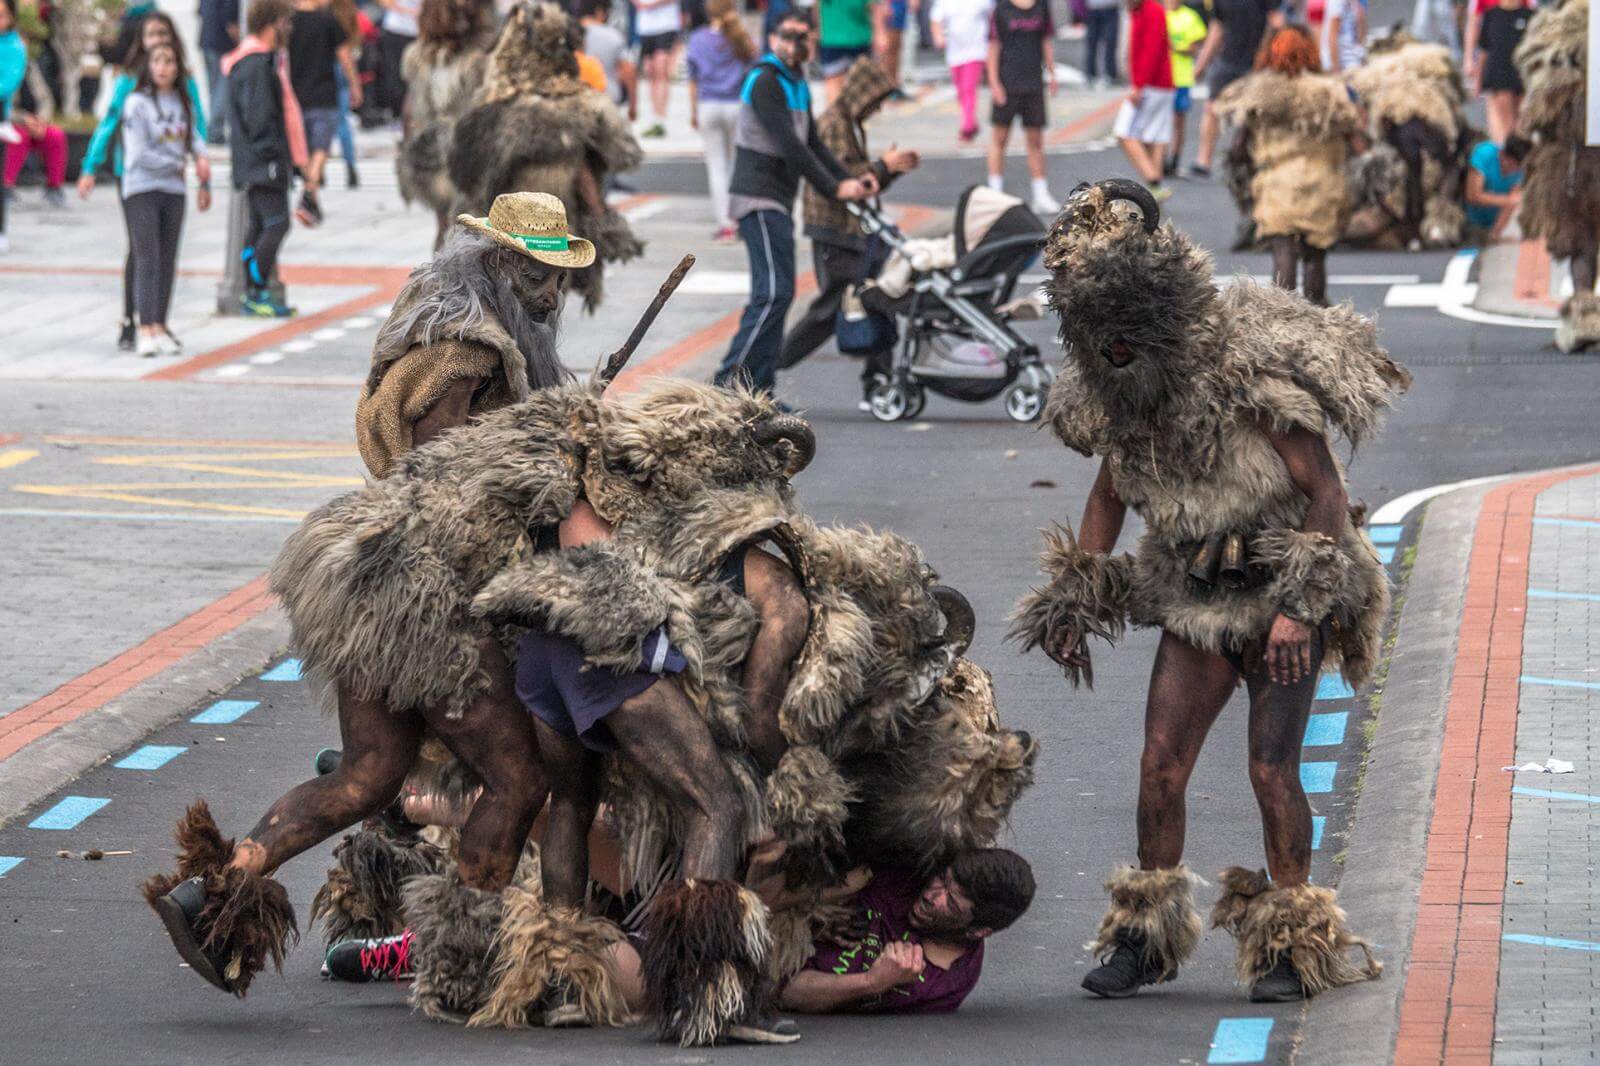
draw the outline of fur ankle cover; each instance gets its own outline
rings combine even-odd
[[[1118,945],[1118,932],[1134,932],[1143,938],[1143,962],[1161,964],[1163,977],[1174,972],[1193,954],[1203,930],[1203,922],[1193,900],[1194,877],[1184,865],[1170,868],[1143,870],[1129,866],[1118,869],[1104,886],[1111,899],[1095,940],[1087,946],[1098,959],[1108,957]]]
[[[400,934],[406,928],[401,907],[401,889],[410,878],[440,872],[448,858],[443,850],[418,838],[396,838],[381,830],[364,827],[346,836],[334,849],[335,865],[328,870],[327,879],[314,896],[311,909],[312,922],[319,924],[328,946],[344,940],[376,938]]]
[[[1272,571],[1274,597],[1283,615],[1311,626],[1319,625],[1330,614],[1349,580],[1350,561],[1335,539],[1323,534],[1290,529],[1274,529],[1261,532],[1253,541],[1254,560]]]
[[[177,824],[174,837],[179,848],[177,873],[154,875],[143,884],[143,895],[151,905],[182,882],[197,876],[204,876],[205,904],[193,927],[205,953],[223,956],[220,972],[234,994],[243,999],[254,976],[270,962],[280,974],[288,946],[299,938],[296,918],[283,885],[275,880],[228,867],[234,851],[234,840],[222,837],[205,801],[196,799]]]
[[[529,1024],[531,1010],[536,1008],[553,981],[566,980],[577,993],[585,1018],[591,1026],[622,1027],[633,1021],[624,996],[607,963],[607,950],[624,939],[620,928],[604,918],[588,916],[573,907],[546,907],[539,893],[514,886],[503,893],[504,910],[496,946],[492,990],[485,1004],[470,1017],[469,1028],[519,1028]]]
[[[736,1021],[754,1010],[764,1009],[774,990],[766,969],[771,946],[765,905],[754,894],[732,880],[688,880],[666,885],[651,903],[642,922],[642,973],[649,1012],[657,1018],[660,1038],[686,1046],[710,1046]]]
[[[1565,353],[1571,353],[1600,342],[1600,296],[1589,294],[1577,294],[1572,297],[1564,307],[1555,335],[1555,342],[1559,350]]]
[[[1383,964],[1374,958],[1367,942],[1349,930],[1345,913],[1337,904],[1334,890],[1310,885],[1273,886],[1265,871],[1232,866],[1220,875],[1224,890],[1212,912],[1212,926],[1232,932],[1238,944],[1237,969],[1240,982],[1249,987],[1271,970],[1285,953],[1289,956],[1308,995],[1380,976]],[[1347,956],[1353,947],[1364,955],[1364,965],[1353,965]]]
[[[495,956],[504,907],[501,895],[465,885],[455,869],[413,878],[402,889],[403,911],[413,937],[411,949],[416,970],[410,996],[412,1006],[434,1020],[462,1023],[487,1003],[492,991]]]
[[[1113,556],[1081,550],[1071,528],[1060,525],[1043,532],[1046,546],[1041,556],[1041,569],[1050,581],[1044,588],[1035,588],[1022,598],[1015,610],[1007,639],[1019,643],[1024,653],[1044,644],[1051,630],[1070,625],[1086,638],[1093,635],[1114,643],[1126,630],[1131,598],[1133,560],[1130,554]],[[1093,685],[1092,669],[1064,668],[1070,683]]]

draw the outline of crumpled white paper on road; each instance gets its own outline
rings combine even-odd
[[[1574,773],[1574,763],[1550,757],[1543,765],[1531,762],[1520,766],[1506,766],[1502,768],[1503,772],[1522,772],[1560,774]]]

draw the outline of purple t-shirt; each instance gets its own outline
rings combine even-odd
[[[825,942],[818,943],[816,953],[807,964],[808,969],[841,975],[867,972],[889,942],[902,941],[918,944],[923,940],[910,926],[910,913],[928,880],[906,870],[880,868],[855,901],[856,907],[865,912],[867,934],[859,945],[848,948]],[[873,999],[856,1004],[853,1008],[865,1013],[896,1014],[950,1013],[956,1010],[980,980],[984,947],[980,941],[945,970],[929,962],[916,982],[899,986]]]
[[[734,54],[725,36],[709,27],[703,27],[690,34],[686,49],[686,59],[690,79],[696,83],[700,99],[704,101],[730,102],[739,100],[741,84],[748,66]]]

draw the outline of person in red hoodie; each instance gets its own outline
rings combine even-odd
[[[1160,0],[1126,0],[1129,11],[1129,73],[1130,91],[1115,120],[1114,133],[1137,173],[1160,201],[1170,196],[1170,190],[1162,187],[1162,167],[1166,146],[1172,138],[1175,96],[1165,9]]]

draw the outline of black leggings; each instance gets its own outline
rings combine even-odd
[[[124,208],[133,256],[133,281],[135,308],[141,325],[165,325],[173,289],[178,251],[185,211],[185,196],[176,193],[149,191],[124,198]]]
[[[266,287],[272,280],[279,249],[289,229],[289,207],[287,190],[269,186],[251,186],[246,193],[248,200],[248,223],[242,254],[246,271],[247,284],[252,290]]]
[[[121,208],[127,240],[127,247],[122,278],[123,304],[122,319],[131,323],[135,315],[135,308],[133,279],[135,270],[134,239],[128,223],[128,213],[126,200],[119,195],[118,200]]]
[[[1309,245],[1298,235],[1279,235],[1267,239],[1273,261],[1273,277],[1275,285],[1292,291],[1299,288],[1307,300],[1320,306],[1328,306],[1326,262],[1327,250]]]

